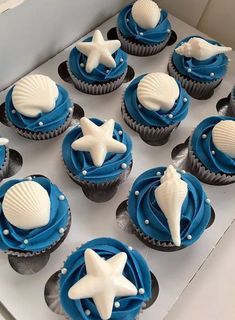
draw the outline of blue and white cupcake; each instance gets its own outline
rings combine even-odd
[[[128,66],[127,63],[127,54],[120,49],[121,44],[120,41],[116,40],[105,41],[100,30],[95,30],[93,37],[86,38],[84,41],[78,42],[71,52],[68,61],[68,70],[75,86],[79,90],[85,93],[97,95],[108,93],[115,90],[121,85],[125,78]]]
[[[129,127],[136,131],[145,142],[151,145],[162,145],[167,142],[172,132],[188,114],[190,99],[185,90],[181,87],[180,83],[168,75],[163,73],[152,73],[140,76],[133,80],[127,88],[124,95],[122,103],[122,114],[125,121]]]
[[[154,249],[164,251],[174,251],[182,249],[191,245],[199,239],[214,217],[212,215],[212,208],[199,180],[192,175],[187,173],[177,172],[171,164],[168,168],[164,167],[153,168],[140,175],[135,181],[130,192],[128,200],[128,213],[136,231],[137,237],[143,242]]]
[[[98,202],[106,201],[112,198],[116,192],[118,187],[128,176],[131,170],[132,164],[132,143],[130,137],[125,133],[120,125],[112,120],[104,121],[97,119],[89,119],[84,117],[80,119],[80,125],[73,128],[66,136],[63,142],[62,151],[64,163],[71,178],[82,187],[84,194],[91,200]]]
[[[0,250],[11,256],[22,259],[26,264],[28,258],[37,256],[38,257],[53,251],[60,245],[65,238],[69,230],[71,221],[70,210],[68,202],[63,193],[47,178],[38,176],[24,179],[12,179],[0,186],[0,200],[1,204],[0,211]]]
[[[6,97],[5,108],[6,116],[10,125],[15,129],[17,133],[29,139],[36,140],[44,140],[53,138],[64,132],[69,126],[72,118],[73,110],[73,106],[68,93],[62,86],[58,85],[51,79],[47,76],[38,74],[34,74],[25,77],[18,81],[9,91]]]
[[[196,176],[202,181],[209,184],[218,185],[225,185],[235,182],[235,119],[231,117],[224,117],[216,116],[214,117],[210,117],[205,119],[197,126],[192,135],[189,142],[189,150],[187,164],[187,170],[194,174]]]
[[[227,71],[229,60],[225,53],[233,49],[229,47],[223,47],[218,41],[203,38],[199,36],[191,36],[184,39],[177,45],[168,65],[168,72],[176,79],[180,81],[182,85],[193,98],[200,99],[207,99],[212,96],[214,90],[220,83],[223,79]]]
[[[8,149],[7,145],[9,142],[9,140],[5,138],[1,137],[0,138],[0,182],[3,179],[6,173],[8,167],[9,161],[9,147]]]
[[[148,56],[153,55],[163,50],[165,46],[166,46],[171,34],[171,25],[168,19],[168,14],[166,11],[159,9],[158,5],[153,0],[138,0],[133,4],[129,5],[122,9],[118,17],[117,30],[118,37],[121,42],[123,50],[130,54],[141,56]]]
[[[152,297],[151,278],[151,274],[148,266],[145,260],[137,251],[118,241],[110,238],[98,238],[83,245],[71,254],[65,262],[60,274],[58,285],[60,293],[60,303],[65,316],[72,320],[97,320],[106,319],[115,320],[120,319],[125,320],[136,319],[142,310],[144,305]]]

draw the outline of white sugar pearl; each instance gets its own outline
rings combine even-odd
[[[212,203],[211,202],[211,201],[208,197],[206,200],[207,205],[208,204]]]
[[[144,221],[147,226],[149,224],[149,220],[147,219]]]
[[[186,103],[188,100],[186,97],[182,99],[184,100],[183,101]]]
[[[190,240],[192,239],[192,236],[191,235],[187,235],[187,239]]]
[[[87,175],[87,171],[85,170],[83,170],[82,173],[84,176]]]
[[[133,249],[133,247],[129,246],[128,248],[131,252]]]
[[[187,172],[184,170],[182,170],[181,173],[184,174]]]
[[[118,130],[118,134],[121,135],[123,134],[123,131],[120,130],[119,132]]]
[[[27,178],[28,181],[32,181],[34,179],[30,176],[28,177]]]
[[[213,149],[212,151],[212,155],[215,155],[215,151]]]
[[[159,170],[156,174],[157,176],[161,176],[161,172]]]
[[[109,73],[111,71],[108,69],[107,68],[106,73]]]
[[[64,276],[67,272],[67,269],[66,268],[62,268],[61,271],[61,272]]]
[[[84,67],[84,63],[80,63],[80,65],[83,69]]]
[[[127,17],[126,21],[129,22],[129,19]]]
[[[117,300],[114,304],[115,308],[119,308],[120,306],[120,304]]]
[[[12,112],[12,114],[16,114],[16,110],[13,109]]]
[[[139,195],[139,191],[137,189],[135,192],[136,197],[137,196]]]
[[[126,163],[122,163],[121,166],[122,169],[126,169],[127,168],[127,164]]]
[[[65,230],[64,228],[60,228],[59,231],[60,234],[62,234],[66,231]]]
[[[26,245],[30,242],[26,239],[23,240],[25,241],[23,241],[25,245]]]
[[[138,33],[142,36],[145,34],[142,32]]]
[[[43,126],[43,122],[41,121],[37,124],[39,124],[39,126]]]
[[[120,62],[123,62],[125,60],[122,58],[121,57]]]
[[[173,114],[169,114],[168,116],[171,120],[173,118]]]
[[[169,29],[167,29],[167,32],[170,33],[172,31]]]
[[[139,294],[141,294],[141,295],[145,293],[145,292],[144,288],[140,288],[139,290]]]
[[[140,105],[139,103],[138,108],[141,109],[142,107],[141,103]]]
[[[205,135],[204,133],[202,136],[202,139],[206,139],[207,137],[206,133]]]
[[[68,112],[72,112],[73,110],[73,108],[71,106],[68,110],[70,111]]]
[[[9,230],[8,229],[4,229],[3,232],[4,235],[9,235]]]
[[[188,68],[188,71],[189,73],[193,71],[192,70],[191,68]]]
[[[64,195],[60,195],[59,198],[59,200],[63,201],[65,198],[65,196]]]
[[[211,77],[214,77],[215,75],[212,71],[210,74]]]
[[[86,311],[85,309],[85,313],[88,317],[89,316],[91,315],[91,312],[88,308]]]

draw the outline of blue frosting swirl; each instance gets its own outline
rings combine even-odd
[[[57,99],[55,108],[51,111],[47,113],[43,112],[36,117],[33,118],[27,117],[19,113],[14,107],[12,99],[12,94],[14,87],[10,89],[6,97],[5,105],[7,117],[10,122],[18,128],[28,130],[34,132],[47,132],[52,131],[57,129],[65,123],[68,116],[70,112],[69,108],[73,106],[68,93],[61,85],[57,85],[59,91],[59,95]],[[42,122],[43,124],[41,127],[38,122]]]
[[[132,81],[127,88],[125,92],[124,99],[124,103],[127,110],[130,116],[139,123],[147,126],[156,127],[163,127],[179,123],[187,116],[190,102],[190,98],[186,92],[182,87],[178,81],[177,81],[179,88],[180,94],[172,109],[169,111],[167,113],[161,110],[157,111],[152,111],[145,108],[139,101],[137,95],[137,88],[140,81],[145,75],[141,75]],[[169,113],[173,115],[173,118],[169,117]],[[187,98],[187,102],[184,102],[184,98]]]
[[[134,20],[131,13],[132,5],[129,5],[123,8],[118,17],[118,28],[122,34],[126,38],[131,38],[141,43],[148,45],[153,45],[158,44],[166,40],[169,36],[171,29],[171,25],[168,19],[168,14],[165,10],[161,10],[161,16],[159,21],[156,27],[151,29],[146,30],[140,27]]]
[[[127,63],[127,55],[123,50],[119,49],[112,55],[116,63],[116,67],[110,69],[103,65],[104,64],[99,64],[97,68],[96,68],[90,73],[86,72],[85,68],[87,61],[87,57],[83,54],[75,47],[71,51],[68,62],[70,70],[75,77],[87,83],[94,84],[103,83],[118,79],[120,77],[126,72],[128,66]],[[84,42],[91,42],[92,38],[90,37],[86,39],[85,38]]]
[[[200,123],[195,129],[191,138],[191,146],[192,150],[197,158],[201,161],[203,165],[213,173],[222,173],[226,174],[231,175],[235,174],[235,159],[224,153],[215,147],[212,137],[212,131],[215,125],[224,120],[230,120],[235,121],[235,119],[231,117],[214,116],[207,118]],[[202,135],[207,135],[206,139],[202,139]],[[212,154],[212,151],[215,151],[215,154]]]
[[[86,243],[70,256],[65,263],[64,268],[68,269],[65,275],[61,274],[59,282],[60,294],[60,298],[63,308],[69,317],[74,320],[78,319],[83,320],[99,320],[101,319],[94,303],[92,299],[71,300],[68,296],[68,291],[75,283],[86,275],[86,271],[84,259],[84,251],[89,248],[95,251],[99,255],[107,260],[108,259],[121,252],[125,252],[127,255],[127,263],[124,270],[124,276],[135,285],[137,289],[144,288],[146,292],[142,295],[138,294],[134,296],[116,298],[114,302],[118,301],[120,303],[120,307],[113,310],[110,320],[133,320],[140,312],[144,302],[149,300],[152,294],[151,289],[151,280],[149,268],[141,255],[135,250],[131,250],[124,244],[116,240],[109,238],[99,238]],[[90,310],[91,315],[87,316],[85,313],[86,310]]]
[[[56,185],[52,184],[49,179],[42,177],[36,177],[32,180],[38,183],[47,191],[50,198],[51,205],[50,218],[49,223],[45,226],[29,230],[20,229],[14,226],[7,221],[1,206],[0,209],[0,250],[4,251],[11,250],[29,252],[40,252],[52,246],[55,242],[59,241],[62,236],[59,231],[60,227],[66,229],[69,219],[69,205],[67,199],[59,200],[59,196],[62,194]],[[4,196],[9,188],[20,182],[25,181],[25,179],[13,179],[0,186],[0,203],[2,203]],[[9,231],[9,235],[4,235],[2,231],[6,229]],[[28,244],[23,243],[26,238],[28,240]]]
[[[161,175],[160,177],[155,173],[160,172],[162,176],[167,168],[164,167],[150,169],[138,177],[134,183],[129,196],[128,203],[128,211],[131,219],[137,228],[138,228],[146,235],[156,240],[163,241],[172,241],[172,239],[167,220],[157,203],[155,198],[154,191],[160,184]],[[182,180],[186,182],[188,186],[188,194],[183,204],[181,216],[181,244],[184,246],[188,246],[194,243],[202,234],[208,225],[211,217],[211,206],[206,203],[207,196],[206,195],[199,180],[190,174],[186,173],[187,174],[181,174]],[[139,191],[139,195],[135,196],[135,191]],[[150,224],[145,224],[145,220],[149,220]],[[188,234],[192,236],[192,238],[187,238]]]
[[[1,170],[5,162],[6,156],[6,147],[4,146],[0,146],[0,170]]]
[[[62,150],[63,157],[66,167],[80,180],[85,180],[94,183],[101,183],[113,180],[123,173],[124,169],[120,166],[124,163],[128,166],[131,164],[132,160],[132,143],[130,138],[123,130],[119,123],[115,123],[113,138],[122,143],[126,145],[127,149],[126,153],[107,153],[104,163],[101,167],[97,167],[94,165],[89,152],[74,151],[71,147],[71,144],[76,140],[83,136],[82,132],[81,127],[77,126],[72,129],[66,136],[63,141]],[[101,126],[104,122],[98,119],[89,119],[93,121],[96,125]],[[83,170],[87,171],[86,175],[81,174]],[[122,131],[122,134],[119,134],[119,131]]]
[[[200,61],[194,58],[190,57],[186,57],[178,54],[174,51],[172,58],[174,66],[175,66],[179,73],[191,79],[202,82],[209,82],[220,79],[224,77],[226,73],[228,64],[228,57],[224,54],[219,54],[208,59],[203,61]],[[175,48],[179,47],[182,43],[187,42],[194,37],[200,38],[205,40],[212,44],[220,45],[219,42],[212,40],[203,38],[199,36],[191,36],[182,40]],[[213,74],[213,76],[210,75]]]

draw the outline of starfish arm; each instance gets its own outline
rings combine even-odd
[[[114,136],[113,135],[114,128],[115,124],[115,121],[112,119],[107,120],[101,127],[101,131],[102,130],[104,135],[110,137]]]
[[[85,252],[85,262],[87,274],[91,274],[95,276],[102,276],[107,268],[106,263],[95,251],[91,249],[87,249]]]
[[[86,71],[87,73],[91,73],[100,63],[100,54],[101,53],[97,52],[95,49],[91,51],[87,59],[86,66]]]
[[[68,294],[69,298],[73,300],[89,298],[97,294],[97,291],[99,288],[98,282],[96,278],[90,275],[87,275],[81,279],[76,283],[69,289]]]
[[[109,68],[114,68],[116,67],[116,63],[110,52],[106,49],[102,54],[100,57],[100,63],[104,65]]]
[[[106,146],[107,146],[107,150],[108,152],[121,153],[125,153],[127,149],[126,145],[112,138],[108,140]]]
[[[97,143],[93,145],[90,151],[91,157],[93,162],[96,167],[100,167],[102,166],[104,162],[106,157],[107,151],[105,144],[101,143]]]
[[[114,296],[113,292],[111,292],[107,290],[106,290],[101,294],[99,294],[93,297],[96,307],[102,320],[106,320],[110,319],[112,313],[114,301],[115,296]]]
[[[93,48],[92,43],[90,42],[79,42],[76,44],[76,48],[82,53],[87,56],[89,55]]]
[[[82,137],[74,141],[71,146],[73,150],[78,151],[90,151],[91,147],[92,149],[93,140],[91,136],[85,136],[83,137]]]
[[[86,117],[82,117],[80,120],[80,123],[82,131],[84,136],[87,135],[96,135],[99,131],[100,133],[100,127],[98,126],[93,122],[87,118]]]
[[[110,266],[114,273],[114,274],[118,274],[120,275],[122,274],[126,264],[127,260],[127,254],[123,252],[122,252],[118,254],[117,254],[108,260],[107,261],[107,262]]]
[[[92,42],[98,43],[103,45],[105,41],[104,40],[103,36],[100,30],[95,30],[94,34],[93,35]]]
[[[110,53],[112,54],[118,50],[121,46],[121,44],[119,40],[110,40],[106,42],[106,46]]]
[[[115,282],[116,290],[116,296],[123,296],[121,297],[129,296],[133,296],[137,295],[137,289],[132,282],[131,282],[126,278],[122,275],[119,276],[121,277],[116,278]]]

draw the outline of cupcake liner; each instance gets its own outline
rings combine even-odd
[[[97,184],[88,182],[88,181],[81,180],[69,170],[66,168],[67,173],[75,183],[77,183],[82,189],[86,197],[92,201],[99,203],[108,201],[109,200],[115,195],[118,189],[119,185],[125,181],[129,175],[131,171],[132,167],[132,163],[131,163],[124,172],[115,179],[114,180],[103,183],[99,183]]]
[[[233,88],[232,92],[231,92],[228,106],[227,110],[227,114],[226,115],[231,117],[235,117],[235,88]]]
[[[214,93],[214,89],[222,82],[222,79],[220,79],[208,82],[201,82],[194,80],[188,78],[183,75],[180,74],[175,67],[172,61],[172,57],[171,57],[167,67],[168,69],[168,73],[181,83],[182,87],[187,91],[190,96],[196,99],[203,100],[209,99],[213,94]]]
[[[71,111],[68,116],[64,124],[58,128],[53,131],[45,132],[35,132],[28,130],[22,129],[17,127],[12,123],[9,120],[8,122],[10,125],[17,133],[25,138],[32,140],[46,140],[54,138],[58,136],[64,132],[65,131],[66,131],[70,124],[72,119],[73,113],[73,111]]]
[[[166,46],[170,38],[170,33],[168,38],[160,43],[153,45],[148,45],[139,43],[135,43],[130,40],[129,40],[123,36],[119,29],[117,27],[117,33],[119,41],[120,39],[122,49],[129,54],[137,56],[149,56],[154,55],[158,53],[163,50]]]
[[[2,181],[7,175],[8,167],[10,159],[10,152],[8,147],[6,147],[6,152],[4,162],[1,167],[0,170],[0,181]]]
[[[123,73],[123,75],[116,79],[115,80],[104,83],[98,84],[91,84],[87,83],[84,81],[77,79],[70,69],[68,62],[67,64],[67,68],[75,87],[80,91],[87,94],[96,95],[101,95],[109,93],[119,88],[122,84],[126,76],[127,70]]]
[[[179,123],[175,124],[176,125],[171,125],[164,127],[155,128],[153,127],[149,127],[142,124],[137,123],[130,115],[127,110],[125,106],[124,100],[122,98],[122,108],[121,106],[122,115],[124,119],[128,126],[139,134],[142,140],[148,144],[153,146],[157,146],[164,145],[168,141],[171,134],[174,129],[179,126]]]
[[[227,185],[235,182],[235,175],[232,176],[230,175],[218,173],[213,173],[209,170],[204,167],[201,161],[197,158],[192,150],[189,141],[189,149],[188,156],[186,164],[186,170],[193,174],[194,175],[201,181],[208,184],[213,185]]]
[[[9,256],[14,256],[20,258],[29,258],[37,256],[40,256],[44,254],[50,254],[53,252],[60,246],[67,236],[69,232],[71,225],[71,210],[69,209],[68,211],[69,217],[67,225],[63,234],[61,234],[61,238],[52,244],[47,248],[41,251],[36,252],[28,251],[19,251],[10,249],[4,252]]]

